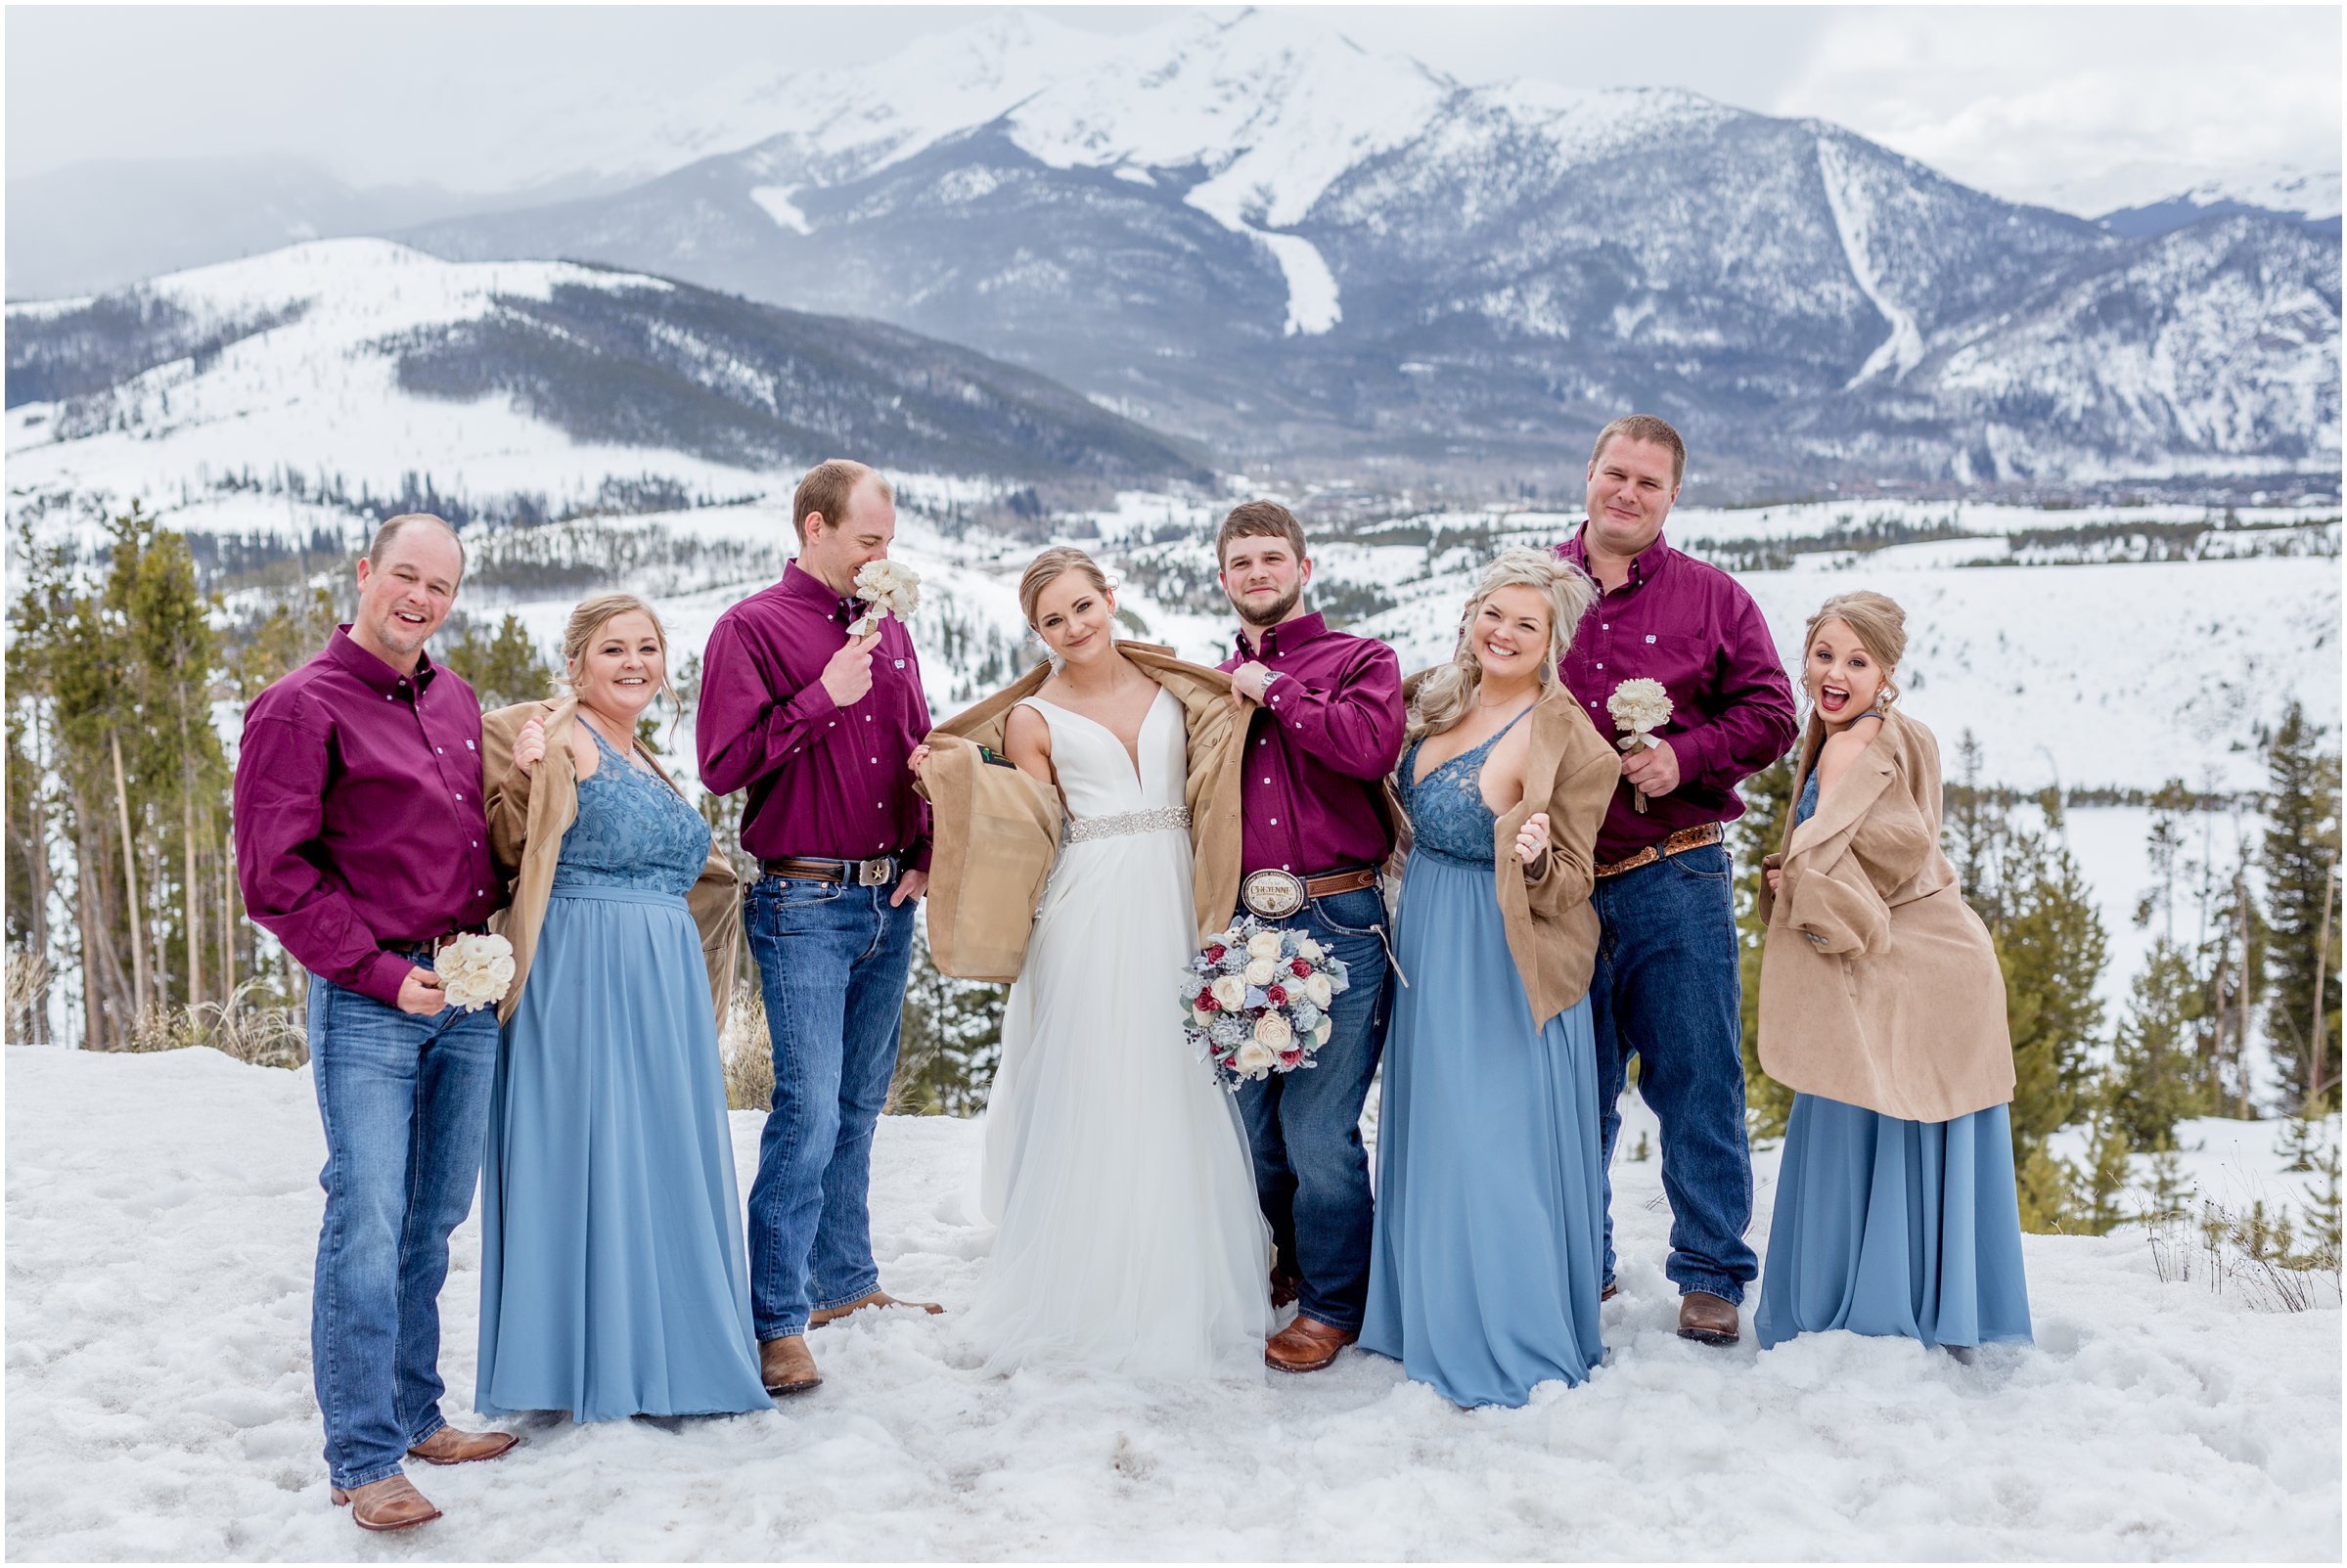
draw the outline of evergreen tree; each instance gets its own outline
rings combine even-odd
[[[554,694],[556,671],[552,662],[541,654],[517,615],[508,611],[494,632],[486,634],[479,623],[452,618],[454,636],[443,635],[433,650],[434,659],[456,672],[474,688],[484,712],[524,701],[540,700]]]
[[[2089,1167],[2084,1183],[2085,1194],[2081,1219],[2083,1228],[2096,1233],[2106,1233],[2128,1218],[2121,1203],[2131,1175],[2129,1137],[2116,1118],[2106,1113],[2096,1117],[2094,1139],[2089,1151]]]
[[[1759,1065],[1759,985],[1766,927],[1760,917],[1760,894],[1763,884],[1762,857],[1778,850],[1793,804],[1791,793],[1793,765],[1789,756],[1745,779],[1739,786],[1747,812],[1734,827],[1741,864],[1737,868],[1734,892],[1741,988],[1741,1038],[1748,1136],[1758,1140],[1783,1138],[1793,1093],[1768,1076]]]
[[[1000,1032],[1007,992],[1003,986],[947,977],[933,965],[925,941],[918,943],[903,1004],[900,1053],[887,1103],[890,1111],[967,1116],[984,1109],[1000,1052]]]
[[[2338,750],[2324,748],[2321,735],[2294,700],[2269,742],[2268,821],[2263,856],[2270,931],[2267,1029],[2285,1078],[2285,1103],[2306,1102],[2310,1108],[2338,1103],[2340,1050],[2339,979],[2341,914],[2334,877],[2340,851],[2340,760]],[[2318,972],[2324,977],[2318,1014]]]
[[[2135,1151],[2173,1149],[2177,1120],[2202,1113],[2205,1108],[2194,1070],[2191,1037],[2202,997],[2184,952],[2165,936],[2156,939],[2144,970],[2134,981],[2128,1010],[2117,1031],[2112,1064],[2105,1086],[2107,1120]]]

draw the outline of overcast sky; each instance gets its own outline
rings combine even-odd
[[[2341,22],[2336,6],[2278,7],[1324,7],[1323,18],[1368,49],[1411,55],[1471,84],[1526,75],[1577,86],[1679,85],[1752,111],[1831,119],[1997,195],[2090,212],[2168,194],[2210,177],[2284,165],[2336,171],[2341,140]],[[779,67],[834,49],[877,59],[913,31],[967,25],[983,7],[15,7],[7,11],[7,173],[16,177],[96,157],[294,154],[357,183],[412,180],[466,187],[468,150],[557,97],[589,113],[600,95],[653,87],[688,111],[695,83],[764,56]],[[1186,7],[1055,7],[1059,20],[1106,32],[1161,23]]]

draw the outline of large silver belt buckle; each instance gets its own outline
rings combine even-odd
[[[1248,911],[1260,918],[1273,920],[1284,919],[1302,909],[1306,901],[1306,889],[1302,879],[1286,871],[1264,870],[1251,874],[1244,878],[1241,891],[1241,902]]]
[[[892,867],[889,857],[874,858],[857,863],[856,884],[865,887],[887,885],[892,879],[891,873]]]

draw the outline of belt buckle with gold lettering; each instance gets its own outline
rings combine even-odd
[[[1301,910],[1306,900],[1306,888],[1302,879],[1285,871],[1263,870],[1249,874],[1243,880],[1241,891],[1241,902],[1248,911],[1260,918],[1273,920],[1284,919]]]

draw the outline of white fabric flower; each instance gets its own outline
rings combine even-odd
[[[1607,698],[1607,710],[1619,730],[1644,737],[1668,721],[1673,711],[1673,705],[1665,688],[1657,681],[1646,677],[1622,681]]]
[[[1333,995],[1333,985],[1329,975],[1318,971],[1304,978],[1302,988],[1305,998],[1315,1006],[1325,1009],[1330,1006]]]
[[[1259,987],[1270,985],[1281,968],[1275,958],[1256,957],[1248,963],[1243,971],[1243,978],[1248,985]]]
[[[1283,946],[1280,934],[1276,931],[1259,931],[1247,940],[1246,948],[1249,958],[1257,960],[1275,960],[1281,956]]]
[[[1314,1044],[1316,1049],[1326,1044],[1332,1031],[1332,1020],[1324,1017],[1317,1027],[1314,1034]]]
[[[1211,984],[1210,989],[1215,1001],[1225,1009],[1235,1009],[1242,1006],[1245,1000],[1246,982],[1241,974],[1227,973],[1216,977]]]
[[[1255,1042],[1275,1053],[1285,1053],[1294,1045],[1293,1032],[1286,1017],[1277,1011],[1266,1011],[1256,1019],[1253,1032]]]
[[[1278,1053],[1262,1044],[1251,1041],[1239,1048],[1234,1056],[1232,1064],[1237,1071],[1251,1076],[1258,1076],[1266,1072],[1276,1063]]]
[[[1304,937],[1298,943],[1297,955],[1309,962],[1317,963],[1324,956],[1325,950],[1317,941],[1309,937]]]
[[[496,933],[466,933],[447,943],[435,957],[435,967],[448,1005],[470,1012],[502,1000],[513,981],[516,967],[510,942]]]

